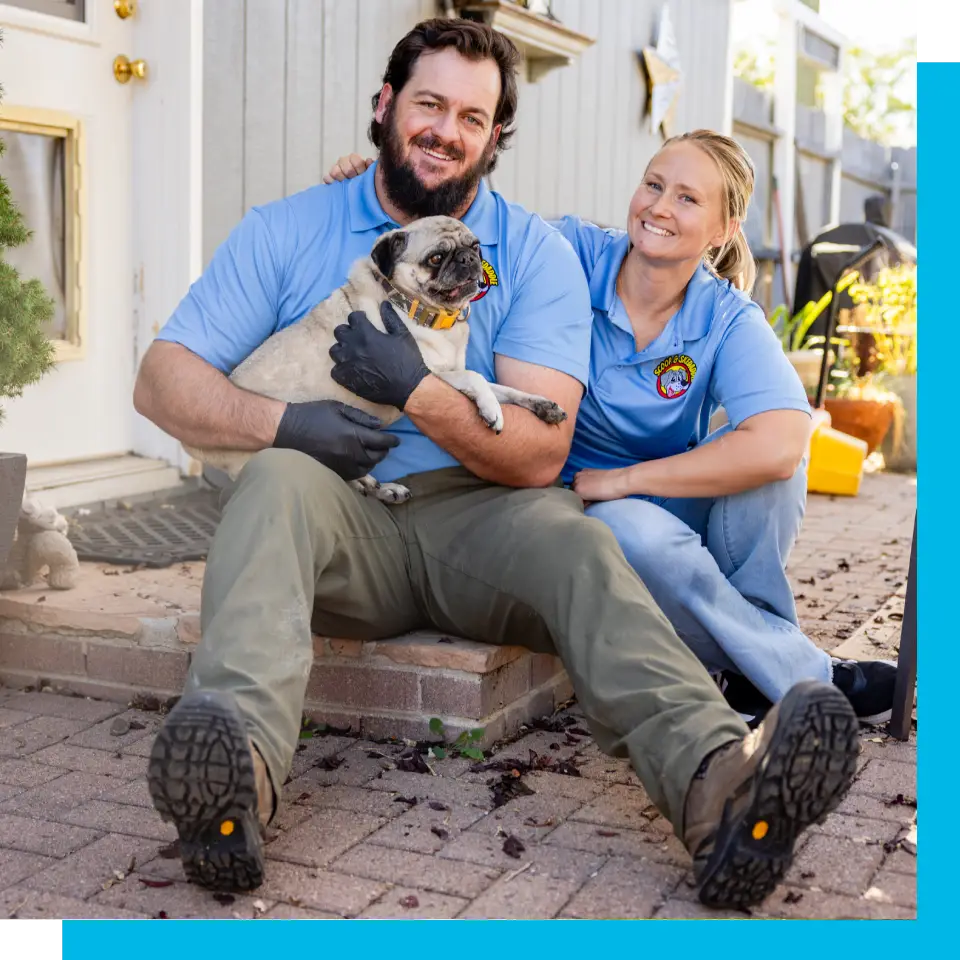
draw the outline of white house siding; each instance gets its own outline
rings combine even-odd
[[[335,158],[348,151],[372,152],[366,135],[371,101],[394,43],[419,20],[434,15],[443,7],[432,0],[206,0],[204,7],[204,107],[203,248],[206,261],[249,207],[298,191],[318,181]],[[650,133],[645,111],[646,84],[637,53],[653,41],[662,4],[655,0],[555,0],[554,11],[563,23],[597,38],[597,43],[571,66],[552,72],[535,84],[522,83],[518,133],[492,175],[492,185],[507,197],[547,216],[573,212],[612,226],[623,224],[629,199],[661,137]],[[685,78],[677,116],[677,129],[727,125],[729,0],[669,0]]]

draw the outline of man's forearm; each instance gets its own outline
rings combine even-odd
[[[545,424],[528,411],[512,405],[503,405],[504,429],[498,436],[483,423],[473,402],[437,377],[430,376],[425,379],[410,397],[404,411],[421,431],[476,475],[491,482],[518,487],[543,487],[554,482],[563,467],[567,444],[558,446],[556,432],[564,428]]]
[[[177,440],[190,446],[257,451],[272,446],[285,407],[283,402],[247,392],[236,387],[221,372],[181,345],[157,340],[143,358],[134,393],[135,409]]]

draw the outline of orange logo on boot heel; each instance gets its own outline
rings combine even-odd
[[[755,823],[752,830],[752,837],[756,840],[762,840],[767,835],[769,828],[769,824],[762,820]]]
[[[235,825],[233,821],[227,820],[222,823],[220,827],[220,831],[222,835],[227,836],[231,835],[234,831]]]

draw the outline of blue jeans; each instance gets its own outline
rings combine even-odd
[[[800,630],[791,586],[785,572],[787,558],[800,530],[806,503],[806,461],[791,479],[730,496],[711,498],[634,498],[594,503],[586,512],[610,526],[625,555],[680,636],[711,672],[726,669],[742,674],[773,702],[780,700],[793,684],[806,679],[832,681],[831,659]],[[711,435],[706,443],[730,428],[725,426]]]

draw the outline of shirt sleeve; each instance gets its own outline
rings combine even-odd
[[[227,375],[277,329],[283,276],[279,254],[267,221],[259,210],[255,208],[249,211],[216,252],[204,272],[194,283],[156,338],[181,344]]]
[[[541,240],[530,260],[518,275],[516,288],[509,311],[494,340],[494,353],[554,369],[574,377],[586,386],[588,382],[591,334],[593,320],[588,287],[582,267],[570,245],[557,233],[552,231]]]
[[[750,302],[729,326],[717,351],[710,390],[714,401],[723,406],[734,429],[747,419],[762,412],[789,409],[810,413],[810,405],[799,377],[784,353],[780,344],[758,305]]]

